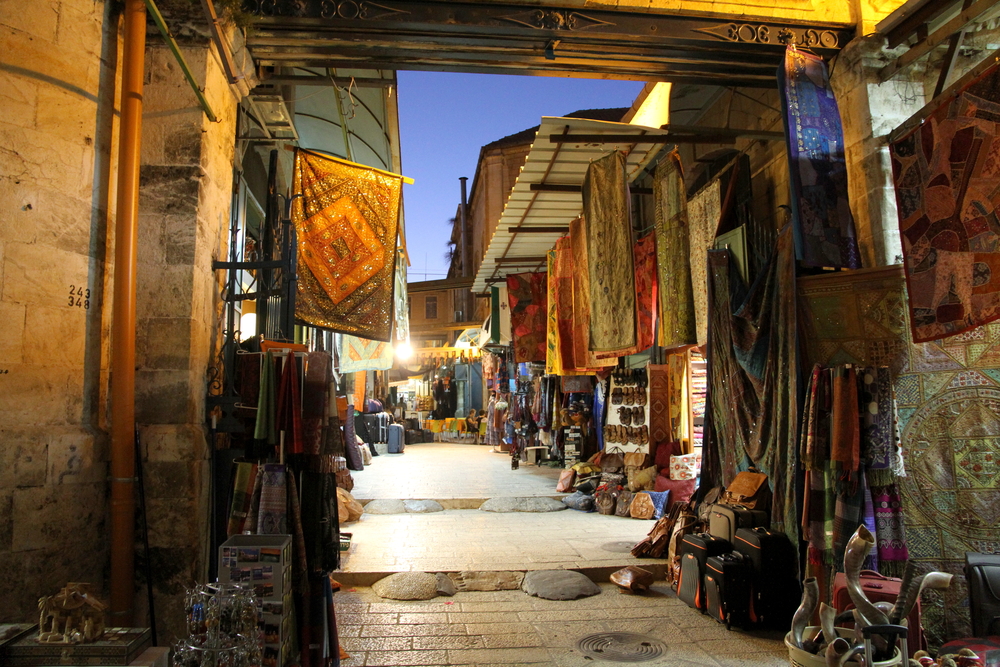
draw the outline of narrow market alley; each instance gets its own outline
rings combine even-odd
[[[651,665],[696,665],[708,667],[769,667],[787,664],[787,652],[778,632],[727,631],[724,626],[684,605],[662,579],[643,595],[627,594],[608,581],[609,573],[631,564],[659,571],[664,559],[636,559],[628,553],[632,545],[644,537],[654,522],[570,510],[537,513],[480,511],[477,507],[490,498],[561,497],[554,490],[559,469],[522,464],[518,470],[510,470],[510,458],[485,446],[436,442],[406,446],[405,453],[376,456],[371,466],[355,474],[354,496],[364,504],[374,500],[436,500],[447,509],[433,513],[363,514],[359,521],[341,526],[354,537],[337,577],[344,587],[336,596],[339,632],[343,648],[351,657],[341,665],[552,665],[562,667],[642,660]],[[464,591],[426,601],[383,600],[369,586],[387,574],[406,571],[479,573],[480,577],[546,569],[574,569],[599,582],[600,595],[572,601],[543,600],[518,590]]]

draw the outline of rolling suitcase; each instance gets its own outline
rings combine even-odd
[[[1000,555],[969,552],[966,555],[965,573],[969,592],[970,612],[974,637],[983,637],[1000,634]]]
[[[432,431],[428,429],[422,429],[423,437],[422,442],[427,443],[434,442],[434,435]]]
[[[801,594],[797,573],[798,565],[793,545],[785,533],[772,532],[760,526],[752,528],[741,528],[737,530],[733,543],[734,549],[747,556],[750,567],[750,590],[751,596],[750,621],[776,629],[787,628],[799,603]]]
[[[887,577],[871,570],[861,570],[860,583],[866,595],[873,603],[882,601],[894,603],[900,592],[902,579]],[[921,604],[919,599],[907,619],[907,624],[910,629],[908,640],[908,645],[911,657],[917,650],[927,649],[921,627]],[[833,605],[839,613],[854,608],[846,587],[846,575],[842,572],[836,574],[834,581],[832,600]],[[854,625],[848,622],[844,625]]]
[[[405,445],[404,438],[404,430],[402,425],[398,424],[390,424],[388,427],[388,454],[396,454],[403,453]]]
[[[377,442],[382,443],[388,443],[389,434],[390,418],[389,414],[384,412],[380,412],[376,415],[377,419]]]
[[[677,594],[680,599],[693,608],[704,611],[705,607],[703,580],[705,565],[707,558],[731,551],[732,547],[728,542],[706,533],[696,533],[683,536],[678,549],[681,562],[677,585]]]
[[[412,444],[416,444],[422,442],[422,432],[418,430],[412,429],[407,429],[405,432],[405,444],[409,445]]]
[[[750,584],[751,568],[748,557],[737,551],[708,557],[705,565],[703,585],[705,590],[706,610],[707,614],[730,629],[731,625],[738,625],[745,628],[750,624]]]
[[[709,532],[713,535],[729,542],[733,541],[738,528],[749,528],[768,525],[769,517],[766,512],[759,510],[752,510],[737,505],[713,504],[709,512]]]

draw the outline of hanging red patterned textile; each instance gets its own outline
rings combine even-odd
[[[515,361],[519,363],[537,361],[544,362],[546,357],[547,335],[547,272],[509,274],[507,281],[511,323],[515,350]]]
[[[637,354],[651,347],[654,341],[657,299],[657,261],[655,237],[654,233],[650,233],[636,242],[633,248],[636,301],[636,346],[611,353],[597,353],[597,358],[607,358]]]
[[[297,195],[292,201],[292,214],[298,248],[296,318],[315,326],[378,341],[389,341],[394,311],[393,289],[402,177],[300,149],[296,151],[292,191]]]

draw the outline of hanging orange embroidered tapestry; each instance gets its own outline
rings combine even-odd
[[[296,318],[308,324],[377,341],[389,341],[394,310],[393,287],[402,177],[307,151],[296,150],[292,191],[298,196],[293,200],[292,217],[297,237],[297,277]]]

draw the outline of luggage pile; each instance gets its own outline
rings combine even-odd
[[[694,503],[674,503],[668,516],[658,521],[646,539],[633,547],[632,554],[638,557],[667,557],[669,564],[668,577],[679,598],[691,607],[709,615],[728,628],[732,626],[786,629],[798,604],[801,589],[797,576],[798,568],[794,547],[786,534],[768,530],[770,494],[766,476],[752,469],[738,475],[728,489],[717,498],[705,498],[700,507],[700,517],[694,512]]]

